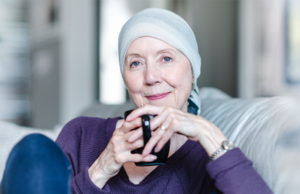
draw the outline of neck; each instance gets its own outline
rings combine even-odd
[[[188,104],[187,106],[188,102],[187,100],[186,100],[182,108],[180,109],[184,112],[188,112],[187,109],[188,111],[187,107],[188,109]]]

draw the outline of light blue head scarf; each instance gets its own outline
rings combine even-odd
[[[119,51],[119,60],[120,70],[123,77],[123,67],[125,60],[125,56],[128,49],[132,42],[136,39],[140,37],[147,36],[156,38],[161,40],[165,42],[174,47],[183,53],[189,60],[191,64],[194,78],[194,82],[192,91],[190,96],[188,100],[188,112],[192,113],[196,115],[200,115],[201,111],[201,101],[198,93],[197,80],[200,75],[201,63],[201,58],[198,51],[198,47],[196,39],[194,34],[192,30],[185,20],[176,14],[170,11],[162,9],[154,8],[151,8],[140,11],[128,20],[124,26],[123,26],[119,35],[119,43],[118,47]]]

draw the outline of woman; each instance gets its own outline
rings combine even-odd
[[[89,194],[106,193],[240,193],[268,194],[272,192],[253,167],[251,163],[237,147],[232,150],[233,146],[216,126],[200,116],[200,99],[197,93],[196,81],[200,74],[200,68],[201,62],[195,37],[187,23],[177,15],[169,11],[154,8],[141,11],[131,18],[122,28],[119,38],[119,50],[120,70],[132,100],[137,107],[125,120],[121,118],[112,118],[106,119],[82,117],[72,120],[64,127],[56,141],[66,155],[72,166],[72,176],[71,181],[72,193],[85,193]],[[68,163],[58,146],[41,136],[32,135],[21,141],[12,152],[9,158],[1,186],[0,193],[18,193],[23,188],[29,188],[26,193],[48,193],[47,185],[57,189],[58,193],[68,193],[67,179],[69,175]],[[133,162],[150,162],[155,160],[156,156],[150,154],[153,149],[157,152],[161,150],[165,143],[171,139],[169,157],[165,165],[158,166],[138,167]],[[144,114],[157,115],[151,121],[152,136],[141,154],[134,154],[130,152],[145,145],[142,138],[141,118]],[[16,173],[20,178],[27,167],[19,164],[23,157],[28,157],[27,151],[29,147],[33,156],[27,161],[32,161],[30,171],[34,172],[27,176],[30,184],[25,181],[13,181]],[[49,157],[49,150],[53,151],[54,158]],[[31,138],[40,140],[34,143]],[[29,192],[30,187],[34,192]],[[38,177],[33,179],[29,177]]]
[[[77,118],[66,125],[59,136],[57,142],[65,152],[72,164],[72,193],[218,193],[272,193],[266,184],[253,168],[251,163],[238,148],[227,150],[221,147],[222,143],[230,143],[217,127],[200,116],[200,101],[197,91],[196,81],[200,74],[200,68],[201,62],[195,37],[187,23],[177,15],[169,11],[154,8],[144,10],[136,14],[123,26],[119,38],[119,52],[120,70],[132,100],[137,107],[125,120],[121,118],[106,119],[92,118]],[[160,151],[164,145],[171,138],[169,157],[166,164],[161,166],[136,167],[134,162],[149,162],[155,160],[155,156],[150,154],[151,150]],[[132,154],[131,151],[143,146],[141,123],[140,117],[145,114],[157,115],[151,122],[152,137],[145,147],[142,154]],[[209,156],[213,160],[209,163]]]

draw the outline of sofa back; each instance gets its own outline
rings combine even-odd
[[[300,120],[297,101],[291,98],[285,97],[275,97],[273,98],[259,98],[250,100],[240,99],[216,100],[203,100],[202,105],[202,116],[209,120],[221,129],[227,138],[233,142],[238,147],[239,147],[248,158],[253,161],[254,167],[272,189],[276,193],[295,193],[295,191],[300,191],[300,186],[299,182],[300,178],[300,127],[297,116]]]

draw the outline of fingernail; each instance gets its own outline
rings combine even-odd
[[[150,155],[146,157],[146,160],[153,160],[157,159],[157,156],[154,155]]]
[[[144,149],[142,155],[147,155],[151,152],[148,152],[148,151]]]
[[[154,150],[155,153],[159,152],[158,147],[157,149],[157,145]]]

